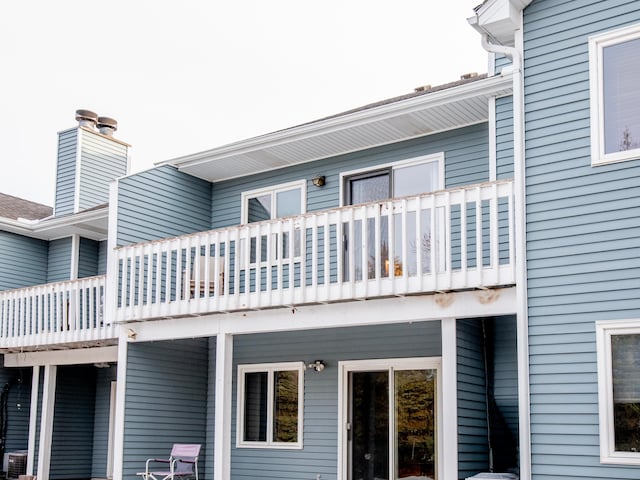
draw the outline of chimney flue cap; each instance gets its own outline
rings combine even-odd
[[[76,114],[75,118],[79,125],[93,129],[95,128],[99,118],[97,113],[89,110],[81,109],[76,110]]]
[[[97,118],[97,126],[100,133],[108,136],[112,136],[117,129],[117,122],[115,119],[101,116]]]

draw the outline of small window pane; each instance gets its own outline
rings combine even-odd
[[[394,168],[393,175],[394,197],[399,197],[431,192],[438,189],[438,162],[432,161],[431,162],[399,167]]]
[[[603,87],[604,109],[605,154],[640,148],[640,80],[640,39],[636,39],[603,48]]]
[[[274,404],[273,427],[273,442],[297,442],[298,438],[298,371],[276,371],[274,374]]]
[[[289,190],[276,193],[276,214],[277,218],[288,217],[288,216],[299,215],[301,212],[301,189],[298,188]]]
[[[267,437],[266,433],[267,421],[267,372],[254,372],[245,374],[244,433],[244,441],[266,441]]]
[[[350,198],[348,203],[353,205],[387,199],[391,197],[389,189],[389,172],[385,171],[363,177],[351,179],[349,182]]]
[[[611,335],[614,416],[615,451],[640,452],[640,402],[640,333],[631,335]]]
[[[271,219],[271,194],[266,194],[248,199],[248,223],[255,222]]]

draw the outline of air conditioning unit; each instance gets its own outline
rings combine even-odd
[[[7,479],[18,479],[20,475],[26,475],[27,459],[27,452],[8,452],[7,471]]]

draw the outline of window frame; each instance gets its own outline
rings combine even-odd
[[[347,184],[350,179],[366,178],[387,171],[391,174],[389,176],[390,190],[393,190],[393,170],[401,168],[416,165],[437,162],[438,168],[437,167],[438,175],[437,190],[441,190],[445,188],[445,182],[444,177],[445,173],[444,164],[445,155],[443,151],[438,153],[425,155],[408,159],[376,165],[372,165],[364,168],[352,170],[340,173],[340,189],[339,194],[341,207],[350,205],[347,200],[350,190]],[[399,198],[393,196],[390,198]]]
[[[606,464],[631,465],[640,465],[640,452],[615,451],[615,434],[613,388],[612,359],[611,336],[616,335],[625,335],[640,334],[640,318],[631,320],[609,320],[596,322],[596,336],[599,418],[600,458],[600,462]]]
[[[640,158],[640,148],[610,153],[605,153],[605,130],[604,107],[604,96],[603,92],[604,82],[603,52],[604,48],[640,38],[640,23],[590,36],[588,40],[589,54],[590,115],[591,151],[591,166],[603,165]]]
[[[306,213],[307,183],[305,179],[269,186],[247,191],[241,192],[241,223],[244,225],[249,224],[248,219],[248,202],[251,198],[255,198],[265,194],[271,194],[271,221],[280,217],[276,217],[277,207],[276,199],[278,193],[300,188],[300,195],[301,215]]]
[[[278,363],[246,364],[237,366],[236,430],[236,448],[242,448],[298,449],[303,449],[304,391],[304,378],[305,366],[304,362],[282,362]],[[277,442],[273,440],[273,415],[274,373],[282,371],[298,371],[298,435],[297,442]],[[247,441],[243,439],[244,431],[245,377],[245,373],[267,373],[267,405],[266,426],[267,430],[266,441]]]

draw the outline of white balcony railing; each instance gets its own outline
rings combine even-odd
[[[116,338],[115,326],[103,319],[103,305],[105,293],[105,275],[76,280],[52,283],[0,292],[0,349],[6,350],[35,347],[45,345],[86,343],[90,344]]]
[[[121,247],[114,250],[113,269],[118,273],[110,278],[117,321],[125,321],[312,303],[510,285],[514,284],[514,243],[513,184],[509,181],[498,181],[412,197],[348,207]]]

